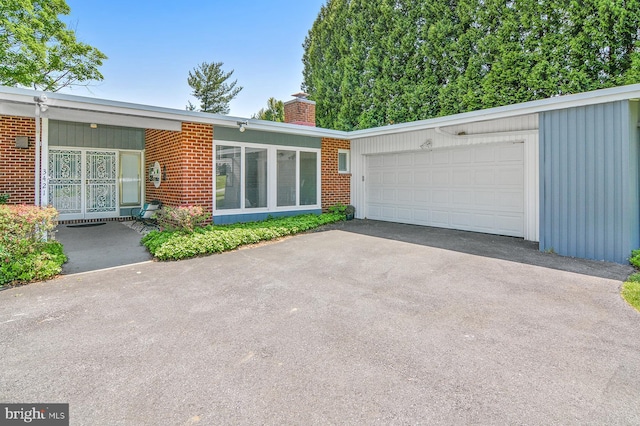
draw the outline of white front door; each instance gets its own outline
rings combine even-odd
[[[59,211],[61,220],[66,220],[92,218],[107,218],[119,216],[117,175],[117,152],[113,151],[77,149],[49,149],[49,175],[48,179],[49,191],[49,198],[48,203]]]

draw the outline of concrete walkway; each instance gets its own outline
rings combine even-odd
[[[72,274],[137,263],[151,260],[151,256],[144,246],[140,245],[141,234],[119,222],[106,222],[102,224],[89,226],[59,225],[57,229],[56,239],[64,245],[64,250],[70,260],[63,266],[63,274]]]
[[[0,291],[0,401],[70,403],[71,425],[354,424],[520,424],[525,425],[640,424],[640,314],[620,299],[620,281],[592,273],[602,268],[625,275],[623,266],[561,258],[521,247],[521,240],[485,240],[486,246],[500,247],[499,252],[467,253],[483,247],[481,234],[445,234],[464,243],[445,242],[442,235],[423,228],[359,222],[251,248],[179,262],[149,262],[58,279]],[[537,260],[538,265],[504,259],[510,241],[515,255]],[[564,259],[572,270],[582,265],[579,273],[561,270]]]

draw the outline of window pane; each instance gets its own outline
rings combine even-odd
[[[313,205],[317,204],[317,154],[313,152],[300,152],[300,205]]]
[[[141,200],[140,167],[141,157],[140,153],[126,152],[120,152],[120,199],[121,205],[141,205]]]
[[[277,206],[296,206],[296,151],[281,150],[277,150]]]
[[[267,149],[247,148],[245,150],[245,208],[267,207]]]
[[[240,208],[241,180],[241,148],[229,146],[216,146],[216,209],[233,209]]]
[[[346,153],[339,153],[338,156],[338,167],[339,171],[345,171],[346,169],[346,163],[347,157]]]

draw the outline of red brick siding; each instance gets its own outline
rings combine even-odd
[[[9,204],[35,204],[35,199],[34,177],[35,159],[35,119],[26,117],[0,116],[0,194],[10,193]],[[15,136],[29,136],[29,149],[24,149],[15,147]]]
[[[213,186],[212,180],[213,166],[212,150],[213,136],[213,129],[212,125],[193,123],[182,123],[182,132],[177,132],[158,130],[146,130],[145,141],[145,171],[146,201],[157,199],[168,205],[175,206],[187,204],[203,206],[207,211],[212,212]],[[158,189],[148,179],[148,170],[157,160],[162,168],[166,167],[167,180],[162,182]]]
[[[285,123],[289,123],[312,126],[316,126],[315,115],[315,104],[307,102],[293,100],[289,103],[284,104]]]
[[[322,185],[322,192],[321,196],[322,202],[322,209],[325,211],[330,207],[336,203],[351,204],[350,193],[350,186],[351,174],[338,173],[338,149],[350,149],[350,140],[323,138],[321,144],[321,163]]]

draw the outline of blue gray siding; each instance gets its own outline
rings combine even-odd
[[[290,146],[306,148],[321,148],[321,138],[315,137],[294,135],[259,131],[247,129],[245,132],[239,132],[237,128],[214,127],[214,140],[219,141],[229,141],[275,145]]]
[[[540,251],[552,250],[561,255],[625,263],[632,249],[640,245],[639,221],[640,213],[638,186],[638,136],[637,131],[638,107],[628,100],[540,113]]]
[[[119,149],[140,150],[144,150],[145,132],[143,129],[104,125],[100,125],[95,129],[90,128],[90,125],[86,123],[81,123],[50,120],[49,127],[49,146],[60,146],[86,148]]]
[[[215,215],[213,218],[213,222],[218,225],[229,224],[241,222],[246,222],[261,221],[266,219],[269,217],[283,217],[300,215],[305,214],[322,214],[322,209],[313,209],[311,210],[304,210],[288,211],[276,212],[254,213],[242,214],[220,215]]]

